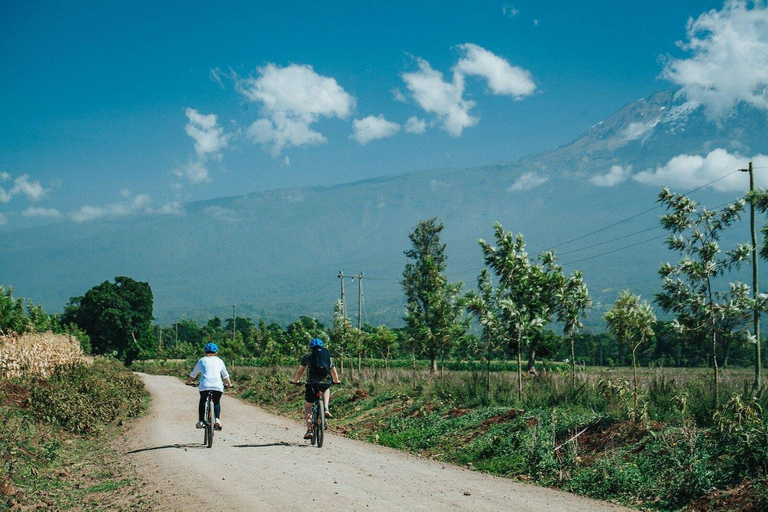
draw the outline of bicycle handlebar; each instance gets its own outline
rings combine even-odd
[[[199,383],[188,383],[190,384],[185,383],[185,385],[187,385],[191,387],[198,387]],[[227,389],[235,389],[235,387],[234,385],[226,386],[225,384],[224,388]]]

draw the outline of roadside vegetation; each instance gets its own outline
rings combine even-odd
[[[336,302],[331,326],[304,315],[286,326],[262,319],[213,317],[201,323],[190,318],[165,326],[152,324],[152,294],[149,284],[118,276],[71,299],[63,314],[49,316],[33,305],[0,293],[0,328],[16,332],[50,330],[78,339],[85,352],[116,358],[138,370],[184,376],[207,342],[215,342],[239,384],[240,396],[278,412],[297,415],[300,391],[286,385],[310,338],[325,339],[347,386],[335,391],[333,427],[343,434],[484,471],[629,505],[662,510],[768,510],[768,391],[764,383],[753,319],[768,310],[768,298],[735,279],[753,256],[768,257],[768,248],[742,244],[721,248],[720,241],[750,203],[761,212],[768,211],[768,194],[760,191],[711,211],[685,196],[662,189],[658,199],[673,261],[659,266],[660,290],[653,298],[641,298],[628,290],[620,291],[613,305],[597,304],[606,332],[583,332],[583,322],[594,306],[581,271],[565,272],[553,251],[530,256],[523,237],[495,224],[493,241],[478,240],[478,257],[483,260],[474,289],[463,291],[464,283],[447,279],[447,246],[440,241],[444,225],[436,218],[419,222],[411,232],[401,284],[405,299],[404,327],[352,325],[343,302]]]
[[[117,455],[105,440],[112,438],[126,419],[140,414],[146,406],[148,397],[142,383],[118,360],[84,355],[81,347],[88,340],[79,340],[71,334],[56,334],[52,332],[34,332],[34,322],[30,321],[24,334],[11,333],[0,335],[0,417],[3,423],[0,438],[0,509],[22,510],[41,509],[57,510],[62,509],[117,510],[150,509],[150,502],[142,497],[130,471],[121,464]]]

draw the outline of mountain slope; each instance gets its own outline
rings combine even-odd
[[[450,278],[473,285],[483,261],[476,239],[492,237],[492,223],[499,220],[507,229],[523,233],[532,253],[555,247],[568,271],[581,268],[598,306],[614,301],[617,291],[627,287],[648,297],[659,287],[655,272],[661,261],[675,257],[664,248],[661,238],[612,254],[581,260],[665,234],[657,229],[578,252],[573,250],[658,226],[658,209],[590,237],[565,245],[560,244],[653,207],[659,188],[629,181],[610,188],[594,186],[587,178],[607,172],[613,165],[631,166],[637,171],[663,164],[677,154],[704,154],[718,147],[748,155],[768,152],[768,120],[763,112],[742,107],[720,124],[708,120],[702,110],[667,91],[629,105],[572,143],[548,153],[527,157],[514,163],[479,168],[436,170],[378,178],[344,185],[277,190],[187,204],[183,216],[145,216],[80,224],[66,223],[0,234],[0,283],[14,285],[17,294],[41,300],[50,311],[62,307],[70,297],[119,274],[150,282],[155,296],[155,315],[166,323],[182,317],[227,316],[236,302],[239,315],[287,321],[306,314],[329,320],[339,289],[338,270],[348,275],[364,272],[364,321],[398,323],[404,307],[399,281],[404,266],[409,230],[420,220],[435,216],[444,220]],[[695,196],[713,207],[738,195],[699,190]],[[549,180],[525,191],[514,185],[528,172]],[[357,309],[357,289],[348,288],[349,312]],[[739,226],[741,240],[748,240],[747,227]]]

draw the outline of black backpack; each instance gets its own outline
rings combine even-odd
[[[308,368],[310,377],[314,379],[324,379],[329,375],[331,364],[331,357],[329,351],[323,347],[315,347],[310,355]]]

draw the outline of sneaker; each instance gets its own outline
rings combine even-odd
[[[326,409],[325,412],[325,418],[332,418],[332,415],[329,410]]]
[[[312,429],[308,429],[303,438],[308,440],[312,438],[313,433]]]
[[[216,418],[215,421],[214,425],[214,429],[218,430],[222,430],[222,426],[221,422],[219,418]]]
[[[196,428],[199,429],[201,429],[205,427],[205,425],[203,421],[198,421],[196,424]]]

